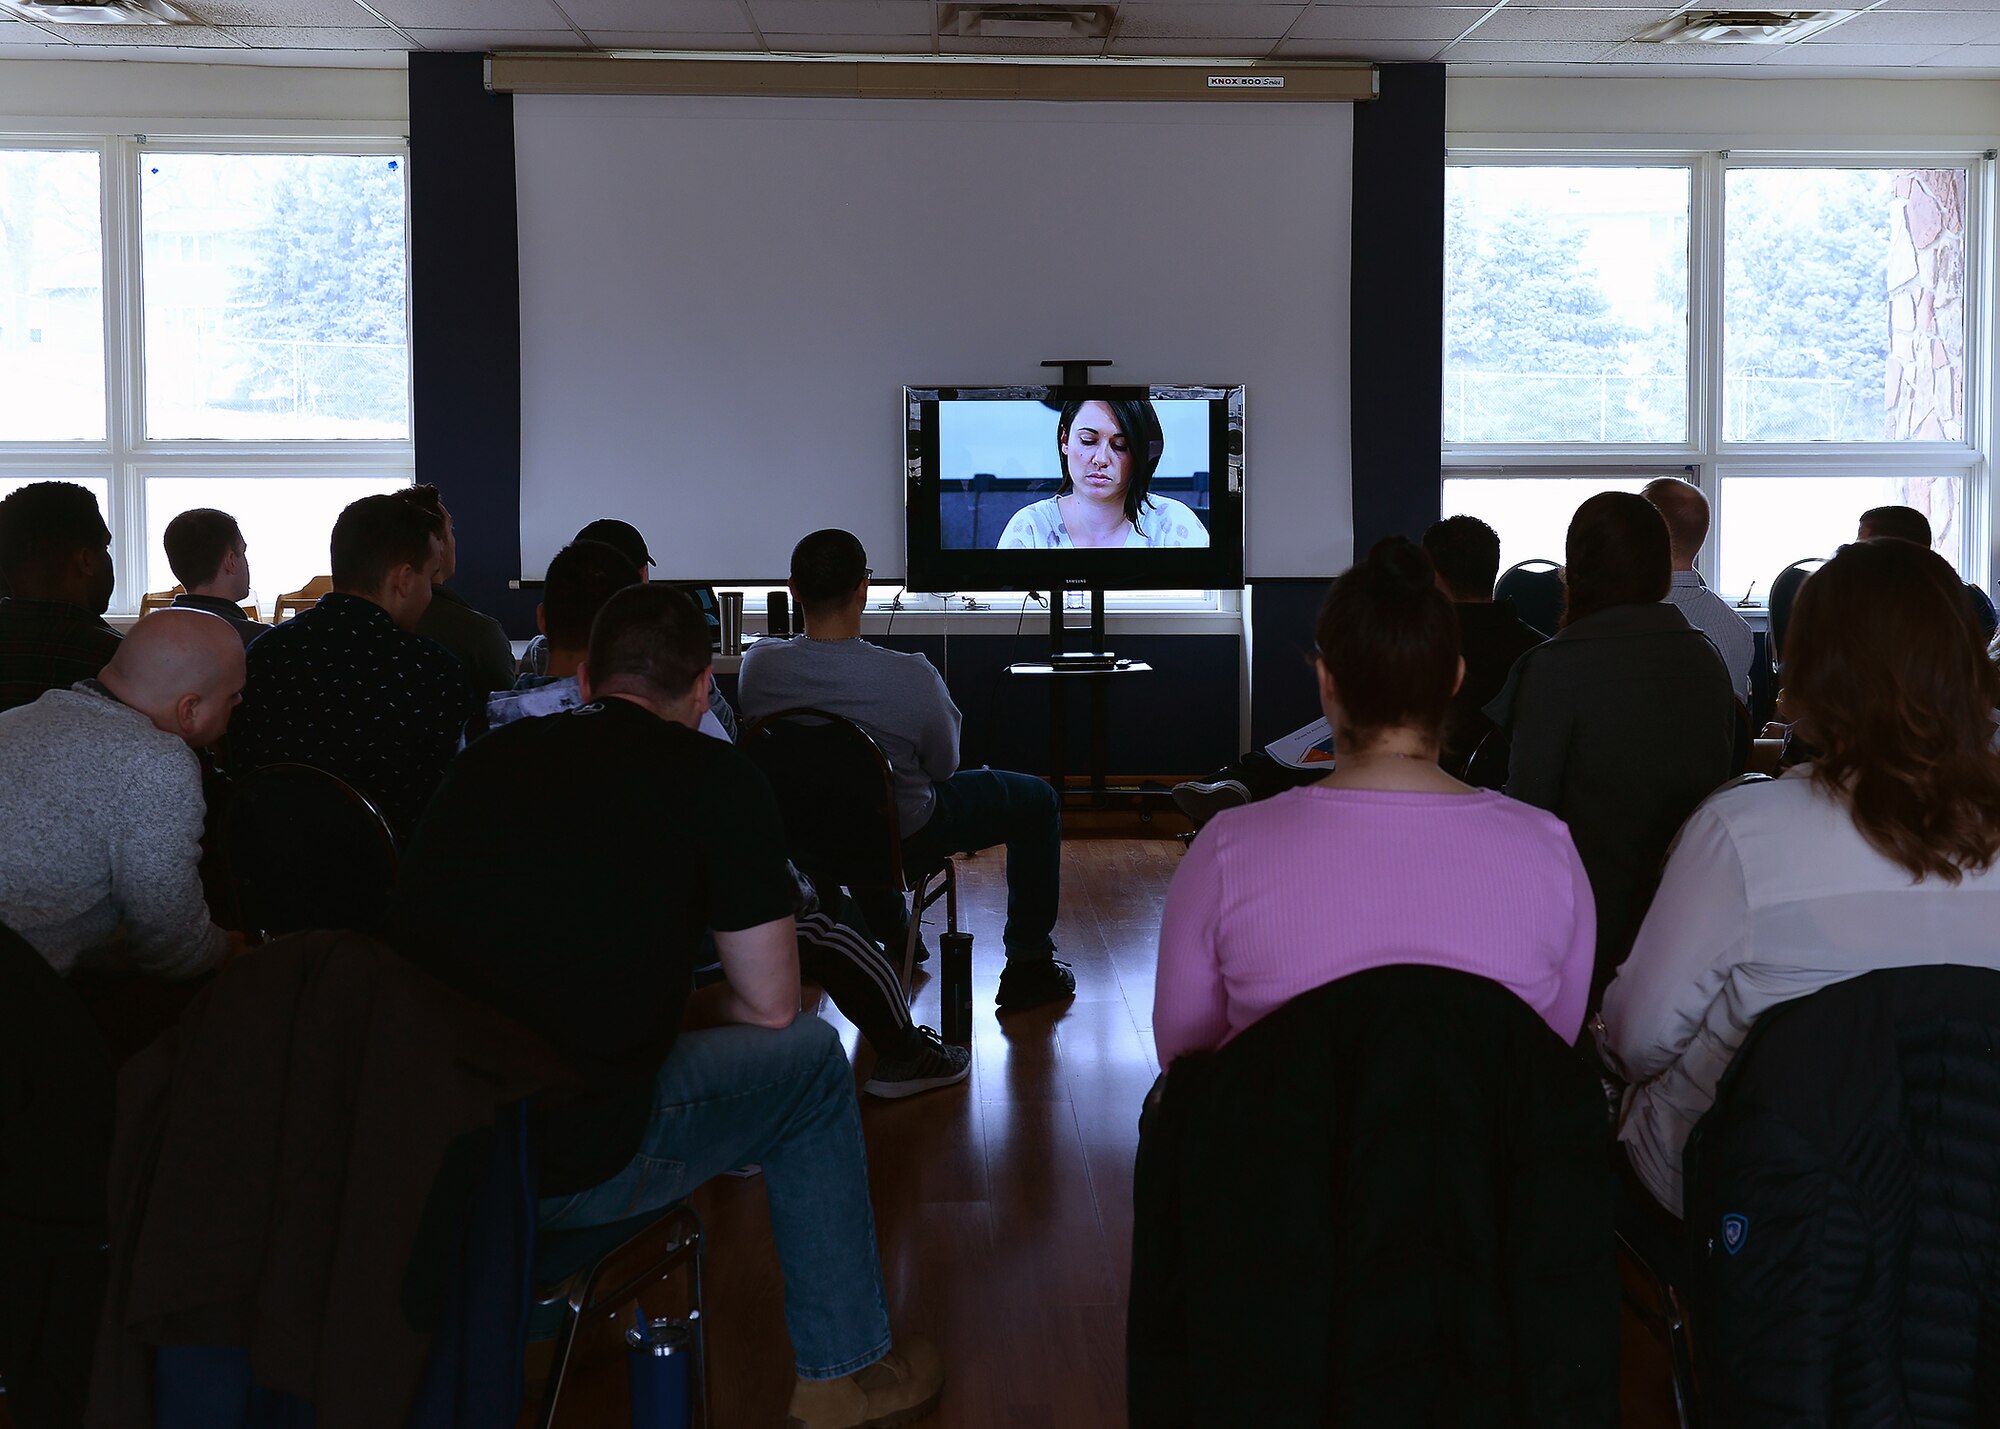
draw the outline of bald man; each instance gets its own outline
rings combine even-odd
[[[30,704],[0,713],[0,919],[36,947],[60,974],[85,966],[134,970],[174,979],[192,977],[216,965],[231,949],[231,936],[211,922],[198,874],[205,806],[195,749],[221,737],[244,684],[244,651],[229,623],[203,611],[169,608],[136,623],[97,678],[45,693]]]
[[[1750,676],[1755,650],[1754,633],[1741,615],[1726,601],[1709,590],[1694,566],[1710,528],[1710,507],[1705,495],[1694,485],[1676,478],[1660,478],[1647,485],[1641,493],[1660,513],[1669,531],[1673,574],[1667,600],[1679,609],[1689,624],[1707,636],[1717,649],[1729,674],[1736,698],[1747,706],[1750,695]]]

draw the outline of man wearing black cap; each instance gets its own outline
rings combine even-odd
[[[655,564],[641,533],[630,523],[612,518],[600,518],[589,523],[575,534],[574,542],[599,542],[620,552],[637,570],[639,584],[650,583],[650,568]],[[523,677],[547,677],[550,652],[546,635],[539,634],[531,639],[521,658],[520,673]],[[726,728],[733,730],[733,720]]]

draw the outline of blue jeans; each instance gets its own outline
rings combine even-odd
[[[831,1026],[804,1012],[785,1031],[734,1025],[682,1034],[658,1072],[652,1118],[639,1151],[621,1174],[584,1192],[541,1200],[538,1219],[544,1229],[573,1229],[608,1224],[667,1206],[716,1174],[749,1163],[762,1164],[776,1246],[784,1278],[786,1319],[800,1378],[832,1380],[878,1361],[890,1349],[890,1334],[851,1067]]]
[[[1009,960],[1028,961],[1049,956],[1054,950],[1052,934],[1058,911],[1060,874],[1060,805],[1053,787],[1039,778],[1014,772],[985,769],[962,771],[935,785],[936,802],[929,821],[902,841],[906,865],[933,864],[952,854],[972,852],[999,844],[1006,845],[1008,898],[1003,942]]]

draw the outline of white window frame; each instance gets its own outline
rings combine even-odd
[[[141,217],[141,157],[147,153],[280,154],[379,154],[398,159],[405,195],[405,332],[411,320],[409,189],[410,145],[399,127],[339,123],[301,129],[280,123],[249,134],[114,132],[107,126],[84,124],[73,130],[0,128],[0,148],[95,152],[99,158],[103,266],[106,439],[93,441],[0,442],[0,475],[99,475],[109,477],[110,497],[105,517],[112,531],[112,554],[117,578],[109,614],[133,616],[147,587],[146,477],[178,474],[250,479],[262,476],[415,476],[415,439],[264,440],[152,439],[145,435],[144,259]]]
[[[2000,484],[1990,480],[1994,411],[1994,254],[1987,234],[1996,203],[1994,153],[1953,144],[1886,143],[1881,148],[1824,148],[1761,140],[1726,149],[1678,147],[1654,137],[1585,139],[1508,136],[1453,136],[1448,146],[1448,166],[1563,167],[1685,166],[1690,170],[1688,438],[1684,443],[1490,443],[1441,441],[1441,476],[1622,476],[1638,470],[1681,470],[1707,494],[1716,515],[1698,565],[1707,574],[1717,570],[1726,511],[1721,498],[1722,478],[1743,476],[1958,475],[1965,484],[1959,563],[1966,579],[1986,587],[2000,560],[1995,544],[2000,522],[1994,510]],[[1763,168],[1964,168],[1969,172],[1965,237],[1968,376],[1964,442],[1728,442],[1723,439],[1724,184],[1730,169]],[[1735,600],[1743,591],[1717,592]]]

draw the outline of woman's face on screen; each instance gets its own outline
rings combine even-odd
[[[1108,404],[1092,400],[1081,405],[1060,448],[1075,492],[1086,497],[1106,501],[1122,501],[1131,473],[1132,457],[1126,438]]]

